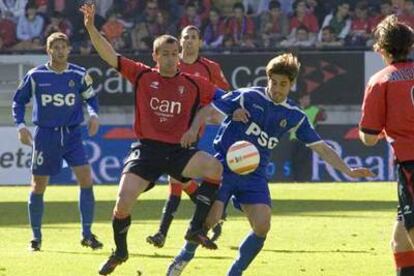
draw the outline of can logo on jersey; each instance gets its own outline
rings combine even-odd
[[[76,85],[75,84],[74,80],[70,80],[68,84],[69,87],[72,88]]]
[[[281,126],[279,127],[285,128],[287,125],[287,121],[288,120],[284,119],[282,120],[281,120],[279,125]]]

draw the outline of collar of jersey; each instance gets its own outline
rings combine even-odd
[[[62,71],[59,72],[54,70],[50,67],[49,62],[47,62],[46,65],[45,65],[48,70],[53,72],[57,74],[61,74],[65,72],[67,69],[68,71],[69,65],[69,64],[68,62],[66,68]]]

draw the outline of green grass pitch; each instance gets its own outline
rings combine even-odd
[[[336,184],[280,184],[270,185],[273,201],[272,228],[262,251],[246,272],[245,276],[277,276],[316,275],[349,276],[394,275],[394,266],[389,244],[396,211],[396,189],[394,183],[338,183]],[[95,186],[95,196],[97,201],[93,231],[105,245],[103,250],[94,252],[80,245],[80,235],[79,214],[77,210],[78,189],[74,186],[49,186],[45,196],[45,212],[43,220],[43,243],[41,252],[32,253],[27,250],[31,234],[27,220],[27,203],[28,187],[0,187],[0,276],[40,275],[44,276],[73,275],[80,276],[97,275],[98,268],[110,253],[113,243],[112,239],[111,214],[118,186]],[[146,243],[144,238],[157,230],[160,215],[168,190],[166,186],[160,185],[147,193],[143,194],[136,205],[132,216],[133,222],[128,235],[130,259],[116,269],[112,275],[138,275],[137,270],[144,276],[153,276],[164,275],[169,263],[183,245],[183,236],[194,207],[185,195],[172,226],[165,246],[161,249],[157,249]],[[242,213],[229,206],[229,216],[223,227],[223,236],[218,240],[219,249],[215,251],[199,249],[195,259],[187,267],[183,274],[196,276],[211,275],[225,275],[228,268],[237,253],[237,246],[249,230],[249,225]]]

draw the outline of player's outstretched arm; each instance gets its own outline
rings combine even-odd
[[[366,168],[349,168],[347,164],[343,161],[333,149],[324,142],[309,146],[310,148],[316,152],[321,158],[336,169],[346,174],[351,177],[356,178],[371,177],[375,176],[373,172]]]
[[[94,24],[95,8],[95,4],[83,4],[80,9],[84,16],[84,25],[88,32],[91,39],[93,45],[100,57],[104,60],[111,66],[116,68],[118,66],[117,61],[117,54],[111,45],[100,33],[97,29]]]
[[[184,133],[181,139],[181,145],[184,147],[189,147],[191,146],[197,141],[200,128],[203,125],[207,122],[208,118],[220,116],[218,111],[211,105],[207,105],[198,111],[194,119],[190,128],[188,129],[186,133]]]

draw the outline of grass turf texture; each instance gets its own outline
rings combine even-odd
[[[334,276],[347,275],[394,275],[393,261],[389,247],[392,226],[394,222],[396,205],[396,191],[394,183],[339,183],[335,184],[284,184],[270,185],[273,201],[272,228],[262,251],[244,275],[276,276],[281,275],[330,275]],[[43,220],[43,238],[42,251],[33,253],[27,250],[31,234],[27,220],[27,207],[28,187],[0,187],[0,276],[40,275],[44,276],[53,275],[97,275],[98,266],[109,256],[113,243],[112,237],[111,214],[118,186],[95,186],[96,206],[94,232],[104,244],[104,250],[94,251],[80,246],[80,234],[79,213],[77,209],[78,188],[74,186],[49,186],[45,196],[45,212]],[[161,212],[168,190],[165,185],[158,185],[151,191],[142,195],[136,205],[132,216],[133,222],[128,235],[130,259],[116,269],[112,275],[138,275],[137,270],[144,276],[165,275],[167,266],[183,245],[183,236],[194,207],[185,194],[163,249],[157,249],[145,242],[145,237],[156,232]],[[229,214],[223,228],[223,234],[218,242],[219,250],[215,251],[199,249],[195,259],[187,267],[183,275],[224,275],[237,254],[238,245],[249,230],[249,225],[242,213],[229,206],[228,210]]]

